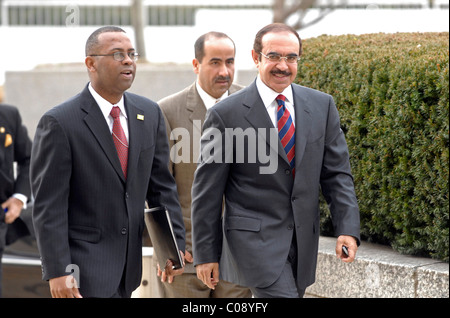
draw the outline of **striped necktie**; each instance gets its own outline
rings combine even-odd
[[[288,110],[285,105],[285,96],[279,94],[276,100],[278,104],[277,117],[278,131],[280,140],[282,145],[285,150],[289,162],[292,170],[293,175],[295,175],[295,128],[292,119]]]
[[[124,132],[120,122],[120,107],[114,106],[110,113],[114,120],[113,125],[112,134],[114,143],[116,147],[119,158],[121,165],[125,178],[127,177],[127,173],[128,151],[128,143]]]

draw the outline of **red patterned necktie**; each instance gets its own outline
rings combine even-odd
[[[116,147],[119,158],[121,165],[125,178],[127,177],[127,173],[128,151],[128,143],[124,132],[120,122],[120,107],[114,106],[110,113],[114,120],[112,132],[113,140]]]
[[[285,96],[279,94],[276,100],[278,104],[277,117],[279,137],[287,155],[287,157],[291,167],[293,175],[295,175],[295,128],[292,119],[288,110],[285,105]]]

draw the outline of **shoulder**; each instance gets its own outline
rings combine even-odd
[[[0,114],[4,116],[6,118],[15,117],[19,116],[19,111],[17,107],[11,105],[5,104],[0,104]]]
[[[312,97],[323,98],[328,99],[333,97],[329,94],[312,88],[307,87],[297,84],[292,84],[293,92],[295,96],[295,94],[302,95],[306,95]]]
[[[233,94],[238,91],[239,91],[244,88],[245,88],[245,86],[238,84],[234,83],[230,86],[229,91],[230,92],[228,93]]]
[[[158,104],[163,110],[168,109],[175,106],[175,105],[179,105],[181,103],[186,104],[186,99],[189,94],[191,94],[195,93],[195,83],[187,87],[182,90],[170,95],[165,97],[158,101]]]
[[[42,117],[50,117],[60,120],[68,119],[69,121],[76,118],[80,112],[82,105],[86,105],[86,100],[87,96],[83,96],[83,93],[80,93],[55,106],[51,106],[44,114]]]
[[[226,98],[212,107],[212,109],[214,109],[218,111],[219,112],[224,112],[222,111],[229,112],[227,111],[232,112],[241,107],[245,100],[247,100],[250,92],[250,94],[255,91],[253,86],[249,86],[247,87],[242,87],[238,90],[231,94]]]
[[[128,92],[124,92],[125,103],[130,103],[139,108],[143,107],[153,109],[158,108],[158,104],[154,101],[146,97],[132,93]]]

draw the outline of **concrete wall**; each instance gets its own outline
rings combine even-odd
[[[85,66],[80,64],[72,65],[56,65],[42,66],[30,71],[18,71],[6,73],[4,89],[4,102],[18,107],[21,113],[23,121],[28,129],[30,138],[34,137],[35,129],[41,116],[49,109],[63,102],[83,90],[89,80]],[[146,97],[156,101],[180,90],[194,82],[196,77],[191,65],[182,65],[168,64],[160,65],[138,64],[137,74],[134,82],[129,91]],[[256,70],[236,71],[235,82],[246,86],[255,79]]]
[[[318,265],[316,275],[316,282],[306,290],[307,296],[330,298],[449,298],[449,263],[433,259],[400,254],[389,247],[370,243],[362,242],[358,250],[356,260],[351,264],[344,263],[337,259],[335,252],[336,238],[321,237],[319,243]]]

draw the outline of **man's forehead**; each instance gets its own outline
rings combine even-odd
[[[98,37],[98,41],[100,45],[109,44],[117,42],[126,43],[131,43],[131,42],[128,36],[123,32],[107,32],[100,34]]]

